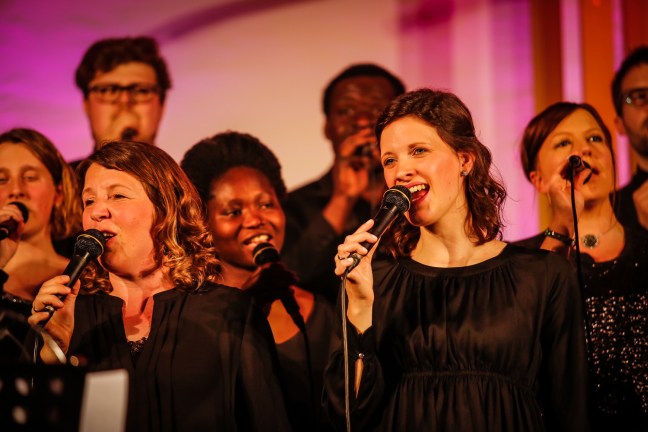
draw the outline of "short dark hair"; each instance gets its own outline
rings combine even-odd
[[[89,84],[95,77],[98,72],[108,72],[123,64],[131,62],[138,62],[148,64],[155,70],[157,81],[160,91],[160,102],[164,103],[166,93],[171,87],[171,80],[165,60],[161,55],[156,40],[150,37],[141,36],[137,37],[110,38],[97,41],[86,51],[76,71],[75,80],[77,86],[83,93],[85,99],[89,95]]]
[[[502,183],[491,173],[492,157],[490,150],[477,138],[471,114],[469,110],[457,96],[448,92],[424,88],[406,93],[392,101],[378,119],[375,130],[379,146],[383,130],[390,124],[404,117],[413,116],[420,119],[435,128],[440,138],[456,152],[470,153],[475,156],[474,165],[469,175],[465,177],[465,196],[468,209],[468,214],[464,225],[467,236],[476,239],[477,244],[482,244],[501,235],[503,224],[502,214],[506,191]],[[420,230],[410,225],[406,219],[402,217],[397,220],[387,238],[386,245],[393,255],[409,255],[415,246],[420,236]]]
[[[592,105],[586,103],[558,102],[551,105],[533,118],[526,127],[522,139],[520,153],[522,165],[526,177],[530,180],[530,173],[536,169],[538,153],[544,142],[554,129],[567,117],[577,110],[582,109],[591,114],[603,132],[606,144],[610,149],[614,163],[614,152],[612,148],[612,137],[610,132],[597,111]]]
[[[325,89],[323,97],[323,111],[326,116],[330,114],[332,94],[336,85],[343,80],[356,77],[383,77],[389,81],[394,91],[394,97],[401,95],[405,92],[405,87],[403,83],[400,79],[384,68],[376,64],[370,63],[354,64],[348,67],[331,80]]]
[[[611,87],[613,101],[617,115],[622,117],[622,109],[624,104],[622,90],[622,82],[631,69],[642,64],[648,64],[648,45],[643,45],[634,49],[623,61],[620,67],[615,74]]]
[[[256,169],[268,178],[280,202],[285,198],[287,190],[281,174],[281,166],[274,153],[257,138],[249,134],[232,131],[227,131],[202,140],[189,149],[185,154],[181,162],[181,166],[199,193],[205,207],[208,200],[212,183],[217,180],[231,168],[242,166]]]

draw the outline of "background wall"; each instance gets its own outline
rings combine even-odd
[[[82,96],[73,84],[74,71],[85,49],[98,38],[145,34],[157,37],[170,68],[174,85],[166,101],[166,110],[157,143],[178,161],[189,147],[203,138],[228,129],[253,133],[274,150],[282,163],[287,184],[291,189],[322,174],[331,164],[332,152],[322,133],[321,92],[329,80],[349,64],[366,61],[380,63],[401,77],[410,89],[428,85],[453,91],[471,108],[480,139],[491,148],[510,195],[506,210],[508,224],[504,238],[516,239],[538,232],[536,195],[522,174],[517,154],[518,142],[525,124],[536,112],[533,24],[535,0],[194,0],[86,1],[0,0],[0,99],[0,127],[2,131],[19,126],[35,128],[49,137],[69,160],[85,156],[92,150],[92,140],[81,106]],[[579,5],[586,0],[566,0],[562,2],[564,22],[579,24]],[[562,25],[566,42],[579,49],[579,25]],[[578,60],[570,57],[568,88],[580,88],[579,75],[572,72]],[[621,183],[627,178],[627,169],[621,169]],[[621,27],[619,18],[609,26],[614,29]],[[621,0],[614,0],[613,9],[618,11]],[[608,92],[609,79],[602,84]],[[591,4],[610,1],[590,0]]]

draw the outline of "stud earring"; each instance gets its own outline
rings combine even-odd
[[[466,170],[462,170],[460,173],[461,176],[463,177],[467,177],[468,175],[468,171]]]

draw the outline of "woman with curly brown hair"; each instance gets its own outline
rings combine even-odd
[[[199,197],[184,173],[168,154],[153,146],[132,142],[110,142],[79,165],[82,194],[84,228],[101,231],[106,239],[105,250],[97,262],[90,265],[74,288],[67,288],[68,276],[57,276],[44,283],[34,302],[34,312],[28,321],[35,326],[50,317],[43,309],[49,304],[57,310],[44,327],[66,354],[82,359],[92,371],[123,368],[129,371],[130,385],[127,430],[285,430],[288,426],[276,373],[276,355],[269,327],[262,314],[242,292],[215,283],[220,265],[211,246],[211,236],[204,223]],[[50,363],[56,359],[48,346],[41,350],[41,360]]]
[[[393,100],[380,117],[376,129],[387,186],[403,185],[412,193],[411,207],[385,236],[393,258],[372,263],[373,254],[360,244],[366,241],[374,244],[378,239],[368,232],[374,221],[368,221],[338,247],[335,273],[341,277],[353,263],[352,252],[365,256],[349,274],[346,282],[350,381],[356,385],[350,397],[350,422],[356,430],[525,431],[580,431],[586,428],[585,354],[579,293],[573,273],[566,259],[546,251],[529,250],[500,241],[501,209],[506,195],[503,186],[491,175],[491,152],[477,139],[470,111],[454,94],[422,88]],[[332,355],[325,379],[325,401],[330,416],[342,428],[345,411],[342,349]]]

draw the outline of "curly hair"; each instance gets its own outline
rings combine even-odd
[[[62,240],[77,234],[81,227],[81,205],[79,197],[77,180],[74,172],[65,161],[61,154],[51,141],[42,134],[32,129],[16,128],[0,134],[0,143],[6,143],[21,144],[27,147],[43,164],[51,175],[54,185],[62,195],[62,201],[54,205],[50,218],[51,236],[53,241]]]
[[[394,97],[401,95],[405,92],[405,87],[403,83],[400,79],[384,68],[378,65],[371,63],[360,63],[351,65],[341,72],[329,82],[324,91],[322,103],[322,108],[325,115],[329,116],[331,108],[332,99],[334,90],[338,83],[346,79],[358,77],[381,77],[387,79],[390,83],[394,91]]]
[[[196,188],[205,207],[210,195],[211,185],[230,169],[239,166],[249,167],[257,170],[268,178],[279,200],[283,201],[287,190],[281,174],[281,165],[272,151],[255,137],[248,134],[231,131],[227,131],[205,139],[197,143],[185,153],[180,165]]]
[[[529,122],[524,131],[521,143],[520,154],[523,169],[526,176],[530,181],[530,173],[536,169],[538,154],[544,142],[554,129],[567,117],[577,110],[582,109],[591,114],[603,132],[606,144],[611,151],[612,157],[613,167],[615,167],[614,156],[614,152],[612,148],[612,137],[610,131],[597,111],[592,105],[586,103],[558,102],[551,105],[537,115]],[[616,179],[616,167],[615,170],[614,176]]]
[[[97,73],[106,73],[125,63],[138,62],[150,65],[155,71],[160,92],[160,101],[163,105],[167,92],[171,87],[171,80],[165,60],[161,55],[156,40],[150,37],[142,36],[138,37],[111,38],[99,40],[89,47],[76,70],[75,77],[76,86],[83,92],[85,100],[89,94],[89,84],[96,77]]]
[[[622,109],[624,102],[625,95],[622,94],[622,81],[632,69],[643,64],[648,64],[648,45],[641,45],[634,49],[623,61],[620,67],[616,73],[612,82],[611,87],[612,98],[616,113],[620,117],[622,117]]]
[[[476,135],[471,113],[461,100],[452,93],[424,88],[406,93],[392,101],[378,119],[375,130],[379,145],[383,130],[390,124],[404,117],[414,116],[422,120],[435,129],[442,140],[456,152],[468,153],[474,155],[475,159],[471,172],[465,179],[464,189],[468,212],[464,226],[467,235],[475,240],[478,245],[501,236],[503,225],[502,212],[506,191],[501,181],[491,173],[492,158],[490,150],[480,142]],[[420,229],[412,225],[401,215],[389,230],[385,239],[385,245],[393,256],[404,255],[409,257],[420,237]]]
[[[155,210],[154,222],[151,231],[151,236],[156,249],[155,260],[158,266],[166,266],[169,270],[169,276],[178,289],[188,290],[197,289],[206,281],[215,281],[220,273],[220,264],[213,249],[211,235],[205,224],[199,197],[194,187],[175,161],[164,151],[154,146],[138,142],[112,141],[103,146],[80,164],[77,170],[83,191],[86,172],[93,163],[108,169],[118,170],[130,174],[140,181]],[[108,278],[108,272],[97,264],[92,263],[82,275],[82,285],[87,292],[110,291],[111,287]]]

